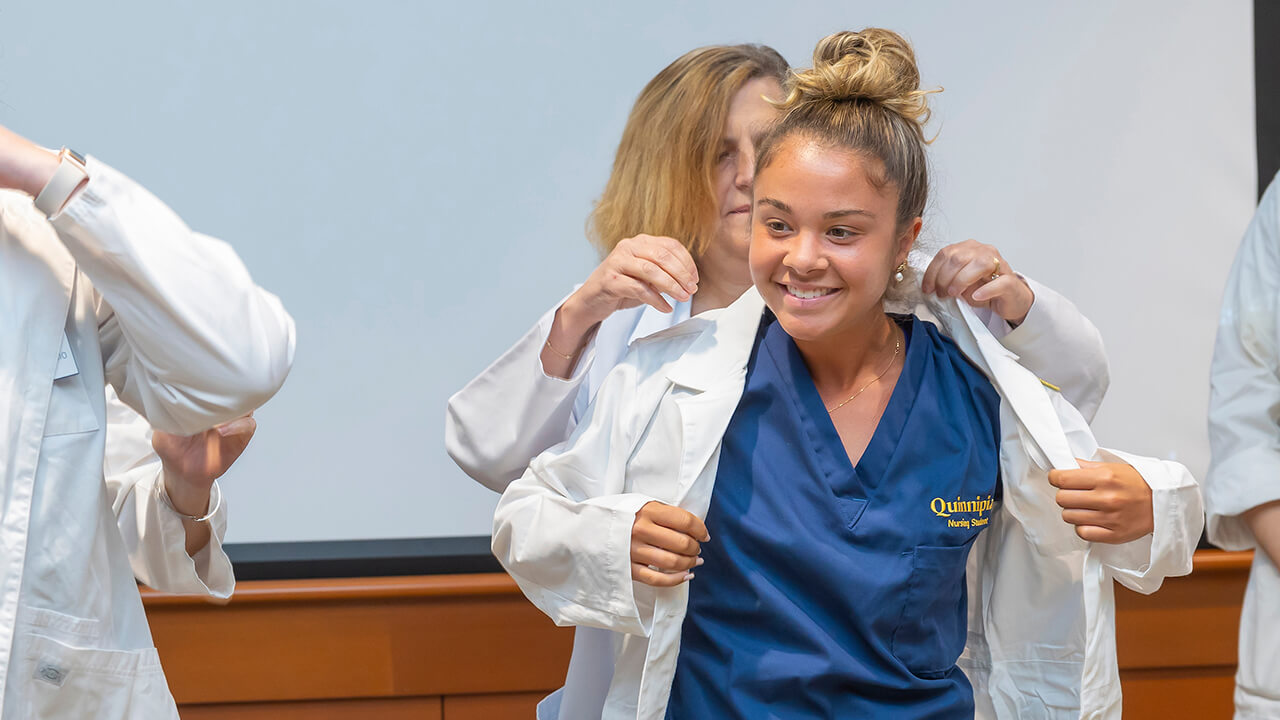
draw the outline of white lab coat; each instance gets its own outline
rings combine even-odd
[[[688,302],[676,304],[672,313],[662,313],[646,305],[615,313],[605,320],[585,348],[571,377],[565,380],[548,376],[542,369],[540,355],[560,303],[546,312],[529,332],[449,401],[446,417],[446,448],[455,461],[472,477],[499,493],[521,475],[536,455],[570,436],[604,379],[636,340],[676,325],[689,317]],[[1103,399],[1108,383],[1108,367],[1100,334],[1067,298],[1028,278],[1036,299],[1024,322],[1013,330],[1000,318],[985,310],[992,333],[1032,371],[1060,387],[1066,398],[1090,419]],[[564,687],[540,703],[537,716],[543,720],[592,720],[599,717],[612,673],[612,634],[595,628],[583,627],[576,629],[573,654]]]
[[[1280,335],[1280,183],[1273,181],[1266,191],[1238,251],[1225,288],[1211,371],[1211,391],[1209,411],[1210,467],[1204,482],[1209,539],[1226,550],[1256,549],[1256,541],[1240,514],[1280,498]],[[1237,720],[1254,720],[1280,718],[1280,572],[1263,551],[1257,548],[1244,601],[1239,636],[1239,661],[1235,699]]]
[[[1120,688],[1115,655],[1112,577],[1140,592],[1153,592],[1165,576],[1188,573],[1202,520],[1197,484],[1181,465],[1098,450],[1084,416],[1022,366],[970,309],[949,301],[930,308],[964,353],[988,374],[1001,396],[1003,504],[975,545],[969,565],[969,641],[960,663],[973,683],[979,716],[998,718],[1117,718],[1120,713]],[[492,550],[532,602],[559,624],[596,627],[616,632],[613,678],[603,712],[604,718],[662,719],[675,668],[688,585],[660,590],[631,581],[629,546],[636,511],[654,499],[705,517],[715,479],[720,441],[742,392],[748,357],[764,304],[751,289],[732,305],[641,341],[608,376],[570,439],[535,458],[524,475],[506,489],[495,514]],[[1088,545],[1062,519],[1046,476],[1048,469],[1075,467],[1075,456],[1132,463],[1154,488],[1155,534],[1123,546]]]
[[[279,388],[292,362],[295,328],[277,299],[256,287],[232,250],[220,241],[192,233],[169,208],[128,179],[90,157],[88,183],[51,222],[36,211],[28,195],[0,191],[0,395],[9,399],[0,413],[0,629],[0,704],[5,718],[157,719],[178,717],[149,633],[126,543],[112,505],[120,504],[121,518],[131,517],[147,582],[190,590],[217,580],[178,556],[174,525],[138,489],[104,482],[105,386],[107,382],[154,427],[178,434],[194,434],[260,406]]]

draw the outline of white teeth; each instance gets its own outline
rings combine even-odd
[[[813,299],[827,295],[835,292],[835,288],[822,288],[811,290],[804,290],[788,285],[787,288],[789,294],[800,299]]]

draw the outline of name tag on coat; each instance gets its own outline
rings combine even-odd
[[[54,380],[58,380],[78,374],[79,370],[70,347],[69,340],[65,332],[63,334],[56,367],[55,371]]]

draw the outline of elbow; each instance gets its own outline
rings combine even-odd
[[[513,534],[514,528],[504,512],[501,501],[495,513],[491,536],[491,553],[499,562],[507,573],[514,578],[520,578],[519,564],[515,551]]]
[[[240,404],[247,412],[263,405],[281,389],[292,367],[296,348],[296,328],[293,320],[276,301],[271,316],[272,322],[262,324],[257,331],[258,340],[250,345],[238,360],[229,367],[230,378],[235,387],[231,392],[242,397]]]
[[[215,393],[222,398],[223,406],[218,412],[229,420],[244,415],[266,404],[282,387],[292,368],[296,347],[296,329],[292,318],[277,304],[277,312],[271,313],[270,321],[262,322],[251,336],[256,339],[233,351],[228,351],[223,356],[221,379]]]
[[[237,351],[212,354],[217,360],[204,366],[194,374],[188,368],[175,376],[167,374],[153,375],[138,387],[132,377],[148,377],[148,372],[134,373],[126,382],[141,396],[141,407],[135,407],[154,428],[179,435],[190,436],[245,415],[263,406],[281,389],[292,367],[295,345],[295,333],[292,321],[287,315],[276,333],[258,335],[261,340]],[[121,397],[134,395],[125,391]]]
[[[1096,377],[1095,384],[1099,397],[1105,397],[1110,385],[1110,372],[1109,365],[1104,354],[1097,378]]]
[[[450,398],[446,411],[445,424],[445,447],[448,455],[464,473],[482,485],[498,493],[503,493],[510,484],[524,469],[513,473],[502,470],[501,456],[485,451],[484,443],[476,441],[470,432],[456,401],[457,395]]]

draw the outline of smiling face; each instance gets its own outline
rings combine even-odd
[[[731,102],[725,124],[722,143],[713,173],[717,205],[717,226],[715,238],[699,259],[700,269],[724,276],[740,276],[744,284],[749,280],[746,265],[750,234],[751,204],[751,185],[754,172],[755,149],[758,141],[777,118],[777,109],[763,98],[780,99],[783,94],[779,82],[769,76],[750,80],[737,91]]]
[[[896,222],[898,191],[892,184],[877,188],[867,171],[878,172],[880,162],[849,151],[826,147],[797,135],[782,140],[768,165],[756,174],[749,266],[757,288],[788,334],[798,341],[819,342],[857,336],[883,318],[882,300],[897,266],[904,262],[921,227],[920,217],[901,229]]]

